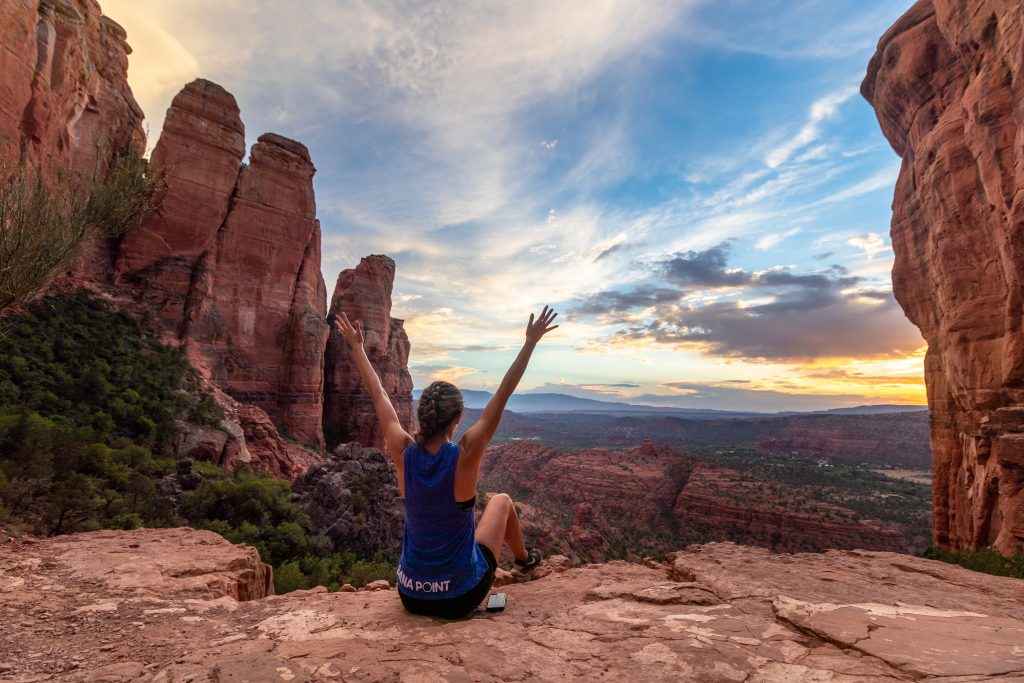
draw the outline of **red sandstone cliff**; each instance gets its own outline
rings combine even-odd
[[[1024,6],[1012,0],[920,0],[882,37],[861,89],[874,108],[886,137],[903,160],[893,202],[894,293],[907,315],[920,329],[929,346],[925,369],[932,423],[934,529],[936,542],[950,548],[976,548],[991,544],[1005,553],[1024,547],[1024,49]]]
[[[244,130],[234,98],[221,87],[202,79],[191,83],[174,99],[151,163],[167,175],[159,209],[120,242],[116,264],[116,284],[135,290],[173,336],[182,343],[206,376],[241,401],[260,407],[293,438],[320,450],[323,446],[322,426],[323,345],[326,339],[326,291],[320,271],[320,236],[311,181],[315,170],[304,145],[273,134],[262,135],[250,151],[249,165],[241,165],[244,148]]]
[[[393,404],[403,426],[410,429],[412,414],[412,382],[408,367],[410,345],[401,320],[390,317],[395,264],[388,256],[372,255],[362,259],[357,268],[344,270],[339,274],[329,313],[331,318],[344,311],[351,321],[360,320],[366,352]],[[370,396],[363,387],[346,341],[332,327],[326,349],[324,400],[324,431],[330,444],[352,441],[384,449],[384,440],[377,421]]]

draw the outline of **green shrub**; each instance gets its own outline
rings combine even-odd
[[[1024,553],[1019,552],[1011,557],[1004,556],[994,549],[990,547],[974,551],[967,550],[951,551],[935,546],[931,546],[923,552],[922,557],[959,565],[971,570],[998,576],[1003,576],[1017,578],[1024,578]]]
[[[281,594],[295,590],[310,588],[309,579],[302,571],[299,567],[298,561],[292,561],[285,563],[274,568],[273,574],[275,591],[276,594]]]

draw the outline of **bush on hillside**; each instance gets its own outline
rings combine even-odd
[[[967,550],[951,551],[933,545],[923,552],[923,557],[958,565],[971,570],[993,575],[1024,579],[1024,553],[1019,552],[1015,555],[1010,557],[1004,556],[992,548],[986,548],[974,551]]]
[[[0,317],[18,309],[32,299],[54,275],[70,266],[84,243],[96,237],[121,234],[136,224],[153,207],[152,198],[161,179],[148,171],[147,161],[132,153],[115,156],[109,163],[99,164],[87,175],[65,168],[43,170],[24,163],[0,165],[0,265]],[[97,159],[112,159],[108,149],[98,144],[95,155]]]

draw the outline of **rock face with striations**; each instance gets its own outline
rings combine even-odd
[[[200,79],[188,85],[173,101],[151,163],[166,172],[166,183],[159,210],[121,241],[116,268],[118,284],[135,289],[148,308],[155,311],[169,334],[186,345],[190,357],[207,377],[241,401],[261,408],[290,436],[317,449],[322,448],[322,381],[326,291],[320,271],[320,236],[311,181],[315,170],[304,145],[273,134],[262,135],[250,153],[250,164],[243,166],[244,130],[234,98],[221,87]]]
[[[97,143],[107,145],[113,150],[133,150],[140,153],[144,146],[143,115],[127,84],[128,47],[125,30],[103,14],[95,0],[8,0],[0,5],[0,69],[0,156],[20,156],[45,166],[71,164],[75,169],[88,171],[96,160],[94,150]]]
[[[392,303],[391,296],[395,272],[395,262],[387,256],[373,255],[362,259],[357,268],[344,270],[339,275],[330,308],[330,318],[344,311],[351,322],[361,321],[366,352],[395,408],[401,424],[409,429],[412,417],[412,380],[407,367],[410,345],[402,320],[390,317]],[[362,384],[348,345],[332,327],[327,345],[325,364],[324,430],[329,444],[352,441],[382,449],[385,444],[375,414],[371,398]]]
[[[908,316],[921,330],[929,346],[925,367],[932,424],[934,531],[937,544],[956,549],[993,545],[1005,554],[1024,547],[1024,50],[1024,6],[1012,0],[920,0],[882,37],[861,89],[874,108],[886,137],[903,160],[893,203],[894,293]]]

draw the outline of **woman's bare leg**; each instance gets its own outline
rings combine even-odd
[[[506,542],[516,559],[523,560],[527,559],[527,551],[517,515],[511,498],[507,494],[501,493],[491,497],[477,525],[475,538],[477,542],[490,549],[497,561],[500,557],[503,546]]]

